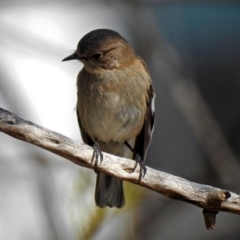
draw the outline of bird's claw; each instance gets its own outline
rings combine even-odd
[[[136,170],[138,163],[140,167],[139,180],[138,178],[138,182],[139,184],[143,176],[144,177],[145,175],[147,170],[145,164],[140,155],[136,154],[135,161],[135,165],[132,171],[133,172]]]
[[[91,162],[93,162],[95,158],[95,168],[98,164],[98,161],[100,157],[100,163],[101,163],[103,159],[103,155],[100,148],[99,144],[96,142],[95,142],[93,146],[93,154]]]

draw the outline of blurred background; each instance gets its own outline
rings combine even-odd
[[[67,136],[77,141],[81,141],[75,110],[76,98],[76,77],[83,64],[79,62],[62,63],[61,60],[73,52],[80,38],[90,31],[99,28],[109,28],[117,31],[131,43],[135,50],[146,62],[152,77],[156,94],[156,123],[154,136],[146,161],[148,166],[204,184],[211,185],[240,193],[240,25],[240,1],[154,0],[124,1],[77,1],[15,0],[9,1],[0,0],[0,106],[26,119]],[[229,213],[220,213],[217,218],[217,228],[213,231],[206,231],[201,209],[186,203],[175,201],[129,183],[125,183],[126,205],[123,209],[100,209],[95,206],[94,199],[95,173],[90,170],[84,169],[46,151],[0,133],[0,239],[15,240],[71,240],[94,239],[100,240],[155,239],[171,240],[176,239],[204,239],[209,240],[240,239],[240,217]]]

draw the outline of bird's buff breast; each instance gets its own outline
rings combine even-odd
[[[110,142],[110,141],[123,143],[124,141],[128,141],[134,138],[140,131],[143,124],[145,108],[140,107],[139,103],[135,105],[132,97],[128,91],[120,91],[119,87],[114,88],[108,83],[92,81],[80,81],[78,88],[78,99],[77,108],[82,126],[87,133],[91,138],[105,142]]]

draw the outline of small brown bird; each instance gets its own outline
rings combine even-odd
[[[106,29],[100,29],[89,32],[79,41],[76,52],[61,61],[75,60],[80,60],[84,65],[77,78],[78,99],[77,102],[77,115],[83,141],[94,148],[93,156],[97,162],[98,157],[102,158],[102,151],[122,157],[128,157],[137,160],[140,164],[141,170],[145,171],[143,163],[147,149],[150,143],[154,124],[154,92],[151,79],[146,66],[142,59],[134,53],[134,51],[129,43],[115,31]],[[113,177],[97,171],[97,178],[95,194],[96,205],[100,207],[108,206],[122,208],[125,203],[122,180]]]

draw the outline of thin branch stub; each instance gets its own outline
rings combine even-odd
[[[215,211],[203,210],[203,214],[205,222],[206,227],[208,230],[212,230],[215,229],[216,225],[216,216],[218,213],[218,211]]]

